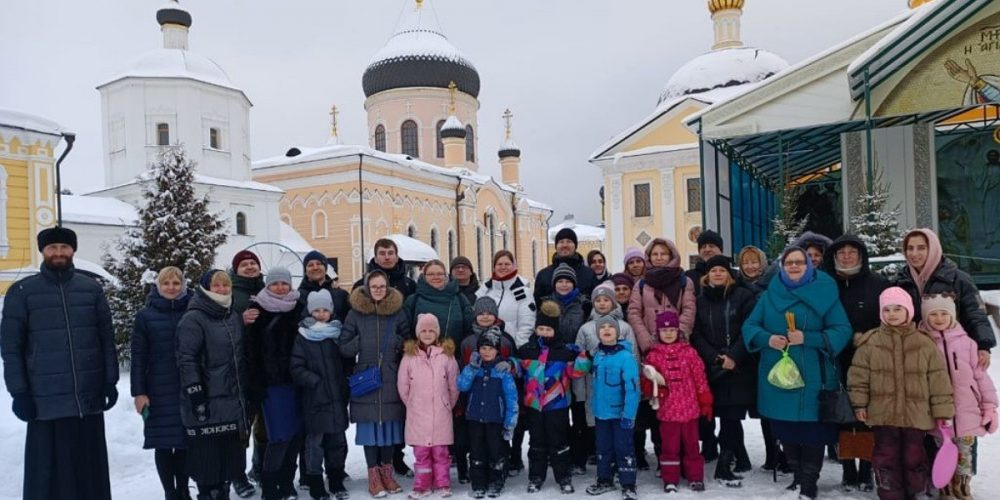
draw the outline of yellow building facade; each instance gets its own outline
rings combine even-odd
[[[41,262],[41,256],[37,248],[36,235],[41,229],[54,225],[56,220],[55,173],[55,150],[62,138],[62,130],[58,124],[39,117],[0,109],[0,294],[4,294],[9,286],[15,281],[36,272]]]

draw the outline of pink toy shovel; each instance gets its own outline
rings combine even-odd
[[[935,458],[932,469],[932,483],[935,488],[940,489],[949,484],[957,467],[959,451],[953,440],[953,432],[950,426],[939,424],[939,430],[942,436],[942,444]]]

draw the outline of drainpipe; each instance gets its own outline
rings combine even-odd
[[[516,202],[516,194],[512,192],[511,197],[512,220],[513,234],[513,239],[512,237],[514,252],[513,252],[516,256],[518,252],[518,220]]]
[[[456,212],[455,231],[456,238],[455,239],[455,250],[456,256],[462,255],[461,248],[461,209],[459,205],[464,199],[464,193],[462,193],[462,181],[461,177],[458,177],[455,193]]]
[[[362,174],[363,158],[364,154],[359,152],[358,175],[359,199],[359,213],[360,219],[359,224],[360,240],[360,244],[362,263],[362,270],[366,264],[364,260],[364,253],[365,243],[364,230],[363,189]],[[362,276],[364,276],[366,272],[362,271]]]
[[[865,122],[866,140],[866,160],[867,164],[866,166],[867,180],[866,184],[868,192],[871,193],[873,189],[873,177],[874,173],[873,158],[873,148],[871,104],[871,99],[869,81],[869,69],[867,66],[864,71],[864,93],[866,120]]]
[[[61,164],[72,149],[75,141],[75,134],[71,132],[63,132],[61,137],[66,141],[67,146],[58,159],[56,163],[56,189],[57,211],[57,226],[62,226],[61,179]]]

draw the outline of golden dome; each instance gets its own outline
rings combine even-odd
[[[908,0],[908,4],[911,9],[913,9],[921,6],[927,3],[930,3],[931,0]]]
[[[745,0],[708,0],[708,7],[711,14],[714,14],[719,11],[730,9],[737,9],[742,10],[745,2]]]

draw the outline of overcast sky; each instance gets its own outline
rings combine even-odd
[[[581,222],[599,222],[599,169],[586,162],[591,152],[606,140],[650,113],[663,86],[678,66],[711,48],[712,28],[705,0],[430,0],[447,37],[475,63],[482,80],[479,141],[482,170],[500,177],[495,152],[503,137],[501,113],[508,107],[514,111],[515,138],[522,149],[521,179],[530,195],[555,207],[554,225],[569,211]],[[361,77],[369,60],[393,32],[401,10],[414,0],[181,0],[193,16],[189,48],[215,60],[252,100],[250,135],[254,160],[283,153],[291,146],[321,145],[327,138],[330,105],[340,107],[340,134],[347,145],[367,143]],[[0,47],[4,56],[0,71],[0,106],[47,117],[78,133],[76,145],[63,166],[63,184],[78,193],[103,187],[100,98],[96,86],[112,77],[143,52],[163,45],[154,13],[164,0],[34,0],[6,2],[0,21]],[[747,0],[742,25],[745,44],[772,50],[792,64],[905,11],[907,0]]]

